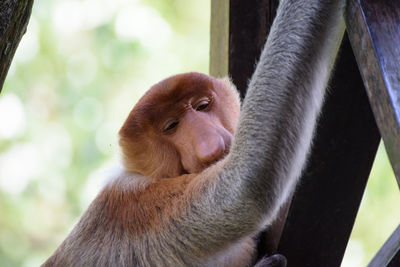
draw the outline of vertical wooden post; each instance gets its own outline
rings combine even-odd
[[[228,76],[229,68],[229,1],[221,0],[211,0],[211,20],[210,27],[211,25],[210,34],[210,62],[209,71],[211,76],[218,77],[223,77]]]
[[[242,97],[244,97],[247,87],[248,82],[253,73],[263,47],[274,17],[279,0],[255,0],[251,1],[245,0],[230,0],[229,25],[229,74],[240,92]]]
[[[241,93],[242,97],[244,97],[248,82],[253,72],[273,20],[278,3],[278,0],[256,0],[252,1],[244,0],[211,0],[211,16],[210,75],[218,77],[229,75]]]

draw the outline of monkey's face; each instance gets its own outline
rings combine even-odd
[[[128,170],[137,172],[155,178],[175,177],[187,173],[198,173],[213,163],[221,159],[228,154],[232,141],[234,131],[238,121],[240,105],[237,93],[228,80],[221,80],[197,73],[188,73],[171,77],[153,86],[142,98],[134,108],[120,131],[120,142],[125,158],[125,166]]]
[[[168,116],[162,122],[161,130],[163,139],[172,144],[176,149],[180,157],[180,161],[183,168],[187,173],[198,173],[208,166],[224,157],[229,151],[232,140],[232,134],[224,127],[216,114],[216,105],[219,104],[211,92],[204,94],[193,94],[193,97],[182,102],[180,109],[176,109],[176,115]]]

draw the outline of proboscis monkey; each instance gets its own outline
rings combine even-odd
[[[134,107],[120,131],[120,142],[124,158],[125,170],[104,187],[66,239],[48,260],[45,266],[247,266],[253,264],[254,244],[252,237],[269,224],[274,218],[280,206],[294,188],[304,166],[329,75],[344,29],[341,17],[344,4],[344,0],[282,0],[266,44],[249,85],[248,92],[241,109],[237,93],[228,79],[216,79],[196,72],[173,76],[153,86]]]

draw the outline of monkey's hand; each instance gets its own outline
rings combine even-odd
[[[254,267],[286,267],[287,265],[287,261],[286,257],[280,254],[274,254],[276,255],[269,256],[265,256],[254,265]]]

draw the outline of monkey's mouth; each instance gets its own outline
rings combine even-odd
[[[182,175],[187,174],[193,174],[202,172],[204,170],[209,167],[226,158],[230,152],[231,146],[231,142],[226,142],[225,144],[225,148],[222,154],[218,157],[211,161],[206,162],[202,162],[198,161],[193,165],[185,167],[181,158],[181,173]]]

